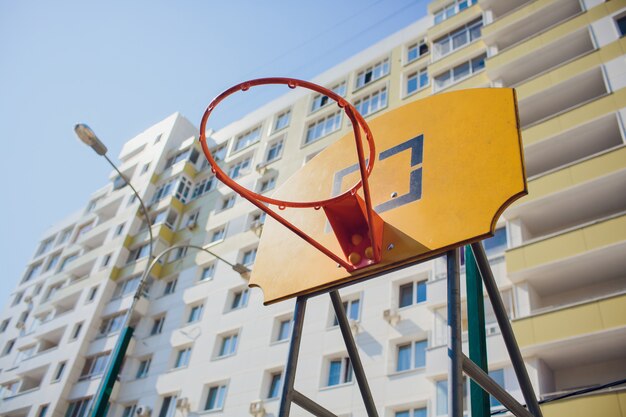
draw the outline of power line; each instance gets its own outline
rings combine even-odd
[[[626,379],[619,380],[600,385],[589,387],[553,397],[539,401],[539,404],[543,404],[565,399],[597,391],[604,389],[613,387],[621,385],[626,383]],[[504,413],[509,411],[508,409],[504,408],[491,412],[491,415],[496,415]],[[525,407],[527,405],[522,405]]]

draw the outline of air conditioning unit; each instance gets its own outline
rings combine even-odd
[[[135,413],[137,417],[147,417],[150,415],[151,411],[150,407],[144,405],[140,405],[136,407],[135,412]]]
[[[181,397],[176,400],[176,408],[179,409],[188,409],[189,407],[189,401],[187,397]]]
[[[186,226],[188,230],[192,231],[193,230],[197,227],[197,223],[195,220],[193,221],[188,222]]]
[[[24,297],[24,302],[28,303],[32,302],[32,296],[28,295]]]
[[[263,400],[256,400],[250,403],[249,411],[252,416],[256,417],[263,417],[266,413]]]
[[[358,334],[360,330],[360,326],[358,322],[358,321],[351,319],[349,321],[349,325],[351,330],[354,335]]]
[[[383,313],[383,317],[387,322],[393,326],[397,325],[401,319],[401,317],[395,310],[391,309],[385,309]]]
[[[255,234],[260,235],[260,232],[261,234],[263,228],[263,224],[261,221],[257,220],[254,221],[249,224],[249,230],[253,231]]]
[[[24,321],[18,321],[15,326],[18,329],[22,329],[26,326],[25,325]]]
[[[264,162],[256,165],[256,171],[262,175],[268,170],[267,165],[268,164]]]

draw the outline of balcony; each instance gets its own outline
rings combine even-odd
[[[526,173],[532,183],[539,174],[547,174],[551,171],[559,169],[578,161],[622,145],[621,129],[616,114],[609,114],[594,121],[571,128],[560,134],[547,140],[540,141],[528,146],[524,150]]]
[[[620,340],[625,340],[626,335],[623,330],[626,326],[626,293],[623,292],[615,295],[558,308],[554,310],[538,311],[529,317],[513,320],[513,327],[519,346],[523,349],[530,346],[551,343],[574,337],[578,337],[595,333],[595,339],[602,340],[596,333],[621,330]]]
[[[527,2],[520,7],[513,9],[507,9],[513,6],[512,2],[498,2],[491,7],[494,15],[494,21],[483,29],[483,36],[490,46],[495,46],[501,51],[513,46],[549,29],[581,13],[582,9],[579,2],[568,0],[538,0]]]
[[[574,228],[528,242],[518,247],[510,249],[506,252],[506,262],[509,278],[515,280],[539,271],[545,272],[557,268],[557,264],[573,262],[575,258],[593,251],[619,245],[624,250],[626,238],[626,213],[619,214],[578,226]]]
[[[427,31],[427,38],[433,40],[439,38],[444,35],[473,20],[482,16],[482,11],[479,5],[476,4],[431,27]]]
[[[548,83],[535,94],[529,97],[519,98],[519,116],[522,129],[538,124],[546,120],[592,101],[610,93],[606,85],[601,67],[596,67],[584,73],[565,80],[561,79],[556,79]]]
[[[621,146],[572,163],[530,180],[528,184],[529,194],[507,209],[503,216],[516,222],[521,228],[521,236],[522,242],[535,239],[600,218],[606,217],[626,210],[626,193],[615,192],[623,189],[626,182],[626,146]]]
[[[626,391],[622,390],[618,391],[612,391],[601,392],[583,396],[576,397],[545,404],[541,407],[544,417],[557,417],[568,416],[572,417],[593,416],[603,416],[626,417],[626,412],[623,406],[626,402]]]
[[[626,87],[611,94],[557,115],[527,128],[522,132],[522,136],[525,147],[532,145],[539,142],[561,134],[565,131],[585,124],[618,111],[622,108],[626,106]]]
[[[593,42],[587,26],[588,22],[582,18],[574,18],[568,23],[528,39],[505,50],[501,50],[487,59],[486,66],[490,78],[502,81],[504,86],[514,86],[537,75],[570,61],[594,50]],[[483,37],[488,47],[490,42]]]
[[[482,40],[477,40],[462,47],[457,50],[446,55],[431,64],[428,69],[429,73],[433,75],[433,78],[442,72],[478,56],[486,50],[486,46]]]

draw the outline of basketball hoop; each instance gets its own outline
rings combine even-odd
[[[204,153],[216,177],[230,188],[336,262],[350,272],[378,263],[381,259],[383,221],[372,208],[368,179],[373,169],[376,154],[374,139],[369,127],[356,108],[342,97],[331,90],[310,82],[291,78],[272,77],[251,80],[240,83],[224,91],[211,101],[204,113],[200,127],[200,142]],[[302,87],[324,95],[335,101],[343,110],[352,123],[359,165],[360,180],[345,192],[327,199],[307,202],[295,202],[271,198],[254,192],[240,185],[226,174],[218,165],[207,144],[205,131],[207,122],[215,107],[230,95],[240,91],[244,92],[255,86],[283,84],[292,89]],[[270,206],[276,206],[280,211],[289,208],[323,210],[340,245],[344,254],[343,258],[324,246],[315,239],[273,210]],[[365,133],[370,157],[366,160],[364,155],[361,128]],[[363,198],[357,193],[362,188]]]

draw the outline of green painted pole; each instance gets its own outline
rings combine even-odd
[[[465,255],[467,298],[468,327],[469,347],[469,358],[484,371],[488,374],[488,366],[486,346],[486,336],[483,291],[481,277],[472,251],[470,246],[465,246]],[[490,405],[489,394],[485,391],[476,383],[472,380],[470,384],[471,408],[471,413],[472,417],[490,417]]]
[[[134,327],[129,326],[125,327],[120,335],[120,342],[115,350],[109,360],[113,361],[107,372],[104,376],[105,380],[104,379],[103,387],[99,392],[94,404],[92,416],[95,417],[105,417],[108,410],[110,397],[122,364],[132,336],[134,331]]]

